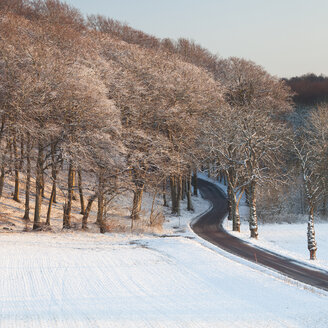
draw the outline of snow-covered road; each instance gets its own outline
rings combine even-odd
[[[202,245],[187,232],[180,237],[120,236],[76,233],[58,234],[26,234],[1,234],[0,244],[0,327],[128,327],[294,327],[328,327],[328,297],[290,285],[233,261]]]

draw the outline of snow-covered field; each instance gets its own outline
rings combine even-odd
[[[173,220],[170,224],[173,234],[169,235],[132,235],[81,233],[16,233],[0,235],[0,327],[52,327],[129,327],[253,327],[328,327],[328,293],[320,293],[291,284],[286,280],[276,278],[233,260],[222,251],[217,251],[202,241],[191,232],[188,226],[191,216],[184,212],[182,218]],[[207,201],[197,200],[198,213],[208,207]]]

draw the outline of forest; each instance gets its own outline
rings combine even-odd
[[[294,103],[301,105],[316,105],[328,101],[328,77],[322,75],[318,76],[312,73],[310,73],[297,77],[293,77],[289,79],[285,79],[286,82],[290,87],[294,93]]]
[[[223,59],[189,39],[160,39],[106,17],[93,15],[85,18],[78,10],[58,0],[0,0],[0,198],[7,179],[14,179],[13,201],[24,203],[24,212],[20,218],[35,231],[51,229],[52,211],[60,195],[64,199],[62,211],[62,228],[88,230],[92,207],[97,208],[96,221],[101,233],[109,231],[110,219],[106,214],[114,198],[127,192],[131,193],[130,219],[132,228],[140,219],[144,192],[163,196],[163,206],[170,206],[173,214],[180,215],[181,199],[187,198],[188,210],[193,211],[192,194],[197,195],[197,172],[206,171],[208,175],[225,182],[228,186],[229,216],[235,232],[240,230],[239,202],[245,193],[250,210],[249,225],[251,238],[258,238],[258,218],[275,220],[287,215],[308,214],[308,247],[311,259],[315,259],[317,247],[314,230],[314,215],[327,216],[328,169],[328,127],[327,78],[309,76],[287,80],[272,76],[260,66],[249,60],[234,57]],[[79,226],[72,225],[72,203],[80,203]],[[304,80],[308,82],[319,101],[313,102],[306,89]],[[305,112],[294,105],[294,101],[313,105]],[[44,195],[45,185],[52,186],[49,198]],[[148,220],[152,225],[159,218],[155,214]]]

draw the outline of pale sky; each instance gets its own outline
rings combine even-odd
[[[161,38],[169,37],[175,39],[182,37],[191,39],[223,58],[231,56],[241,57],[252,60],[264,67],[269,73],[282,77],[289,77],[312,72],[318,74],[328,75],[328,0],[66,0],[66,2],[81,10],[85,14],[100,14],[127,23],[132,27]]]

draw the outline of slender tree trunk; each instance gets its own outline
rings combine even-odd
[[[174,176],[171,176],[170,179],[171,198],[172,202],[172,214],[180,215],[180,198],[178,182],[178,178]]]
[[[239,203],[237,199],[236,198],[235,205],[235,213],[233,223],[233,231],[240,232],[240,218],[239,207]]]
[[[51,175],[52,173],[52,188],[49,200],[47,213],[46,224],[48,226],[50,226],[51,214],[52,206],[56,199],[56,186],[57,174],[57,170],[55,160],[55,145],[53,142],[51,145],[51,152],[52,164],[51,166],[52,170]]]
[[[233,221],[235,212],[234,211],[233,205],[234,201],[233,191],[231,185],[231,183],[229,181],[229,177],[227,178],[228,182],[227,190],[228,198],[228,219],[229,221]]]
[[[16,136],[14,136],[13,141],[14,160],[15,161],[14,165],[15,179],[15,185],[14,189],[13,200],[17,202],[20,202],[19,195],[20,186],[19,179],[19,164],[18,153]]]
[[[25,211],[23,219],[27,222],[31,221],[30,220],[29,216],[30,212],[30,195],[31,175],[31,157],[30,153],[32,148],[31,145],[30,137],[29,134],[27,138],[26,153],[26,176],[25,195]]]
[[[170,178],[170,182],[171,200],[171,210],[172,214],[175,214],[177,205],[176,204],[177,200],[176,185],[176,181],[174,176],[171,176]]]
[[[250,186],[246,186],[245,191],[245,195],[246,203],[249,207],[250,203]]]
[[[149,221],[150,226],[153,226],[154,222],[154,207],[157,194],[157,192],[155,192],[153,196],[151,210],[150,214]]]
[[[52,192],[51,192],[53,195],[53,203],[57,203],[57,191],[56,193],[57,187],[56,188],[57,182],[57,165],[55,157],[55,152],[56,148],[55,144],[52,143],[51,146],[51,153],[52,163],[51,167],[52,185]]]
[[[65,201],[64,207],[63,222],[63,229],[70,229],[71,227],[71,214],[73,190],[73,165],[71,160],[70,159],[68,174],[68,189],[67,198]]]
[[[239,206],[242,196],[244,192],[244,190],[243,188],[240,192],[239,196],[236,202],[236,207],[234,219],[233,224],[233,231],[241,232],[240,231],[240,225],[241,225],[240,221],[240,217]]]
[[[75,200],[76,200],[75,192],[76,184],[76,171],[77,170],[73,169],[72,176],[72,199]]]
[[[186,177],[182,177],[184,178],[181,178],[182,189],[182,193],[181,200],[184,200],[186,198],[187,190],[187,181]]]
[[[45,182],[44,177],[44,173],[42,170],[41,183],[41,193],[43,198],[45,198]]]
[[[182,178],[180,174],[177,179],[177,195],[179,202],[182,200]]]
[[[9,139],[7,137],[7,142],[6,147],[2,155],[1,171],[0,178],[0,198],[2,197],[3,193],[4,183],[6,171],[5,172],[6,156],[9,151],[10,153],[10,148],[11,148]]]
[[[19,195],[20,189],[19,176],[19,172],[16,168],[15,170],[15,185],[14,189],[13,200],[17,201],[15,202],[20,202]]]
[[[103,217],[104,211],[104,187],[103,178],[102,174],[99,175],[98,184],[98,202],[97,219],[96,223],[99,225],[101,234],[106,232],[105,230]]]
[[[314,207],[312,203],[310,201],[309,209],[309,213],[307,231],[307,235],[308,249],[310,253],[310,258],[311,260],[315,260],[316,258],[317,244],[315,238],[314,219]]]
[[[211,178],[211,166],[209,161],[207,164],[207,174],[208,178]]]
[[[96,193],[89,197],[88,202],[83,215],[82,220],[82,229],[84,230],[88,229],[87,225],[88,221],[88,219],[92,206],[92,205],[94,201],[97,197],[97,193]]]
[[[163,183],[163,206],[168,207],[167,199],[166,194],[166,178]]]
[[[230,203],[229,215],[231,215],[232,225],[233,227],[233,231],[235,231],[234,228],[236,225],[236,218],[237,202],[235,190],[231,189],[229,199],[230,199],[229,203]],[[230,213],[231,211],[231,214]]]
[[[4,185],[5,171],[4,160],[4,158],[1,166],[0,181],[0,198],[2,197]]]
[[[131,214],[131,218],[134,222],[134,220],[139,220],[140,218],[140,214],[142,202],[143,191],[144,187],[144,183],[140,182],[136,185],[136,187],[134,193],[133,205]]]
[[[82,176],[80,168],[78,171],[78,186],[80,199],[81,211],[81,212],[79,213],[84,214],[85,208],[83,193],[82,182]]]
[[[300,188],[300,213],[303,214],[304,214],[304,197],[303,192],[303,188],[304,187]]]
[[[51,213],[53,202],[55,190],[53,187],[51,193],[49,200],[48,208],[47,212],[46,225],[49,226],[50,226]]]
[[[20,154],[19,169],[21,171],[22,171],[24,162],[25,155],[24,152],[24,139],[25,138],[21,137],[21,143],[20,152],[21,150]]]
[[[198,188],[197,175],[197,171],[198,170],[194,169],[193,174],[193,188],[194,190],[193,195],[197,197],[198,195]]]
[[[252,180],[250,184],[250,190],[249,198],[250,196],[249,202],[250,212],[249,221],[249,225],[251,234],[251,238],[258,238],[258,229],[256,201],[256,181]]]
[[[190,211],[194,211],[194,208],[192,202],[192,197],[191,199],[192,193],[192,182],[191,184],[192,177],[191,172],[190,170],[187,180],[187,210]]]
[[[38,154],[36,166],[36,187],[35,204],[34,219],[33,226],[33,230],[37,230],[41,228],[41,216],[42,194],[42,187],[43,165],[43,147],[39,141],[38,148]]]

